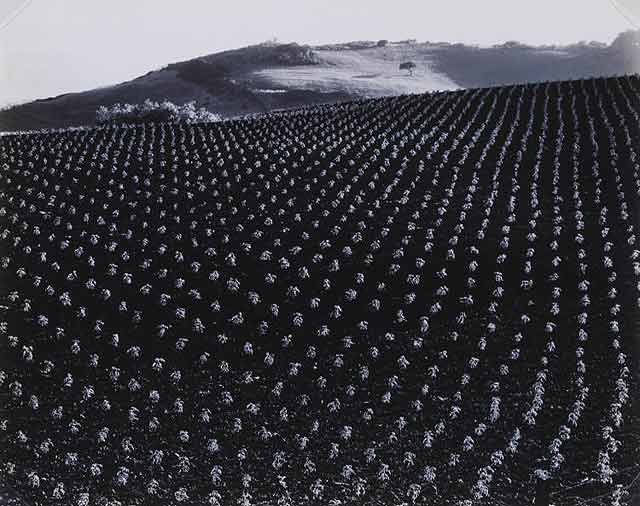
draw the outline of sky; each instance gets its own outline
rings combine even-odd
[[[0,107],[75,91],[81,91],[129,80],[170,63],[276,38],[280,41],[312,44],[377,39],[459,42],[484,45],[516,40],[530,44],[567,44],[583,40],[610,43],[620,32],[633,28],[633,23],[640,18],[637,0],[318,0],[0,0]],[[614,8],[614,1],[621,5],[621,11]]]

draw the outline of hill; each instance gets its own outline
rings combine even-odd
[[[0,139],[0,490],[15,492],[33,505],[288,504],[532,504],[576,505],[593,498],[610,503],[637,504],[639,412],[638,401],[640,252],[636,233],[640,224],[640,78],[621,77],[400,96],[317,106],[245,120],[193,125],[163,123],[5,136]]]
[[[360,42],[312,47],[295,44],[278,44],[268,43],[214,54],[172,64],[128,82],[80,93],[73,93],[20,105],[0,112],[0,129],[5,131],[64,127],[94,124],[96,108],[117,103],[141,103],[147,98],[158,101],[166,99],[179,104],[195,100],[197,105],[227,118],[316,104],[400,94],[579,78],[583,77],[626,74],[637,70],[632,36],[622,34],[611,46],[584,43],[565,47],[530,47],[515,43],[486,48],[454,44],[407,41],[379,46],[374,42]],[[399,64],[408,60],[418,64],[413,76],[399,69]]]

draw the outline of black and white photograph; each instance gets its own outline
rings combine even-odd
[[[640,506],[640,0],[232,0],[0,0],[0,506]]]

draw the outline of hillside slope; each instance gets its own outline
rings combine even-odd
[[[34,506],[155,505],[465,505],[585,504],[590,497],[607,504],[636,505],[640,464],[639,385],[640,187],[640,78],[626,77],[400,96],[321,106],[217,124],[161,124],[4,136],[0,146],[0,491],[17,491]]]
[[[622,37],[610,46],[585,44],[553,49],[511,45],[487,48],[470,47],[458,44],[419,43],[408,41],[378,47],[372,42],[364,42],[314,47],[291,44],[265,44],[223,52],[170,65],[128,82],[80,93],[73,93],[22,105],[0,112],[0,130],[17,130],[61,127],[93,124],[98,106],[118,103],[138,103],[147,98],[160,101],[166,99],[179,103],[195,100],[198,105],[227,117],[266,112],[271,110],[362,98],[439,90],[500,85],[523,82],[534,82],[594,76],[627,74],[637,69],[632,41]],[[413,76],[398,69],[399,64],[409,60],[418,64]]]

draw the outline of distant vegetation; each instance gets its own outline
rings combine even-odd
[[[634,50],[638,50],[640,47],[640,30],[628,30],[618,35],[611,45],[614,48],[623,50],[627,51]]]
[[[217,69],[223,73],[245,67],[253,70],[257,66],[267,67],[282,66],[314,65],[320,63],[314,51],[310,46],[293,43],[281,44],[270,40],[265,42],[239,49],[230,50],[199,58],[198,60],[208,64],[215,64]],[[169,69],[180,64],[168,65]]]
[[[407,61],[400,64],[399,67],[400,70],[407,70],[411,76],[413,74],[413,70],[417,67],[415,63],[411,61]]]
[[[102,106],[96,111],[96,120],[98,124],[102,124],[111,122],[124,123],[138,123],[154,121],[157,122],[184,122],[189,123],[212,122],[219,121],[221,117],[203,108],[196,109],[195,101],[191,101],[181,105],[177,105],[169,101],[157,102],[147,99],[141,104],[123,104],[117,103],[110,107]]]

